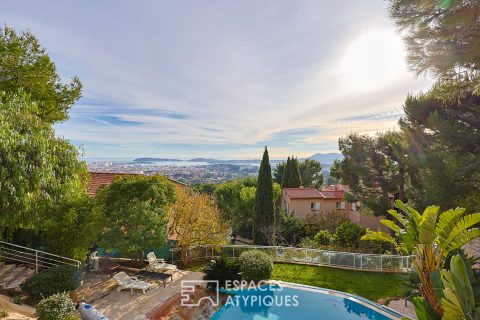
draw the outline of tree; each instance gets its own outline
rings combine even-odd
[[[213,196],[214,193],[217,186],[218,186],[217,184],[207,183],[197,183],[193,185],[192,184],[192,189],[197,192],[209,194],[209,195]]]
[[[299,164],[297,159],[292,156],[291,163],[290,173],[289,178],[289,187],[296,188],[302,186],[302,179],[300,173]]]
[[[0,226],[11,234],[14,230],[19,228],[36,230],[43,230],[48,219],[50,210],[54,205],[72,198],[77,194],[81,194],[85,192],[87,172],[86,164],[78,159],[79,151],[66,140],[55,137],[55,132],[51,125],[44,123],[38,115],[40,109],[39,105],[31,100],[25,92],[14,93],[0,93]]]
[[[432,72],[438,79],[450,81],[458,81],[474,85],[478,94],[480,87],[479,77],[480,65],[480,32],[480,3],[476,1],[396,0],[390,0],[390,14],[405,36],[408,52],[408,61],[411,68],[418,73]]]
[[[267,147],[265,149],[262,160],[260,165],[255,196],[255,206],[253,232],[253,240],[255,244],[266,244],[270,243],[272,239],[270,239],[263,234],[261,230],[266,228],[275,224],[274,199],[272,175],[269,159]]]
[[[281,245],[294,246],[298,244],[304,236],[304,224],[303,220],[297,217],[292,213],[290,214],[282,212],[280,216],[279,222],[275,228],[276,233],[275,237],[276,245]]]
[[[285,169],[287,163],[284,161],[277,163],[273,172],[273,181],[281,185],[282,185],[282,181]],[[286,161],[289,161],[289,157],[288,160]]]
[[[219,245],[228,243],[229,237],[229,226],[226,220],[224,220],[220,211],[214,203],[209,195],[198,193],[188,189],[177,188],[178,199],[171,209],[169,228],[169,233],[175,236],[182,251],[182,262],[186,265],[189,261],[187,253],[187,248],[191,246],[208,244],[213,245]]]
[[[307,159],[299,163],[299,168],[301,179],[302,185],[305,187],[311,187],[320,189],[323,184],[323,176],[321,172],[322,168],[321,164],[317,161],[313,159]]]
[[[124,255],[143,259],[143,250],[149,247],[159,247],[166,243],[167,237],[168,208],[176,201],[176,194],[174,186],[165,178],[159,175],[151,176],[136,175],[132,176],[118,177],[107,187],[100,190],[97,196],[103,208],[106,221],[106,227],[101,237],[100,245],[109,248],[116,248]]]
[[[337,178],[344,184],[349,186],[354,197],[353,201],[361,201],[364,207],[369,209],[376,215],[381,215],[392,207],[390,197],[391,195],[395,195],[405,201],[407,197],[405,189],[409,181],[410,176],[408,171],[409,159],[406,155],[404,137],[401,133],[395,132],[388,132],[371,137],[366,135],[351,134],[344,138],[339,139],[339,148],[345,158],[341,161],[335,161],[334,165],[331,170],[331,175]]]
[[[252,237],[253,222],[254,216],[255,198],[257,182],[256,177],[247,177],[230,181],[219,184],[215,191],[215,200],[225,219],[230,221],[232,229],[232,235],[235,239],[237,235],[248,238]],[[282,192],[280,185],[276,183],[273,183],[274,202],[277,203],[277,201],[280,197]]]
[[[68,117],[68,111],[81,96],[81,90],[82,86],[80,81],[77,77],[73,77],[72,81],[68,84],[63,84],[60,79],[56,71],[55,65],[34,35],[29,31],[23,31],[17,34],[15,30],[5,25],[0,31],[0,91],[14,93],[21,89],[29,95],[31,100],[37,102],[37,109],[34,113],[43,121],[49,123],[66,120]]]
[[[401,127],[408,139],[409,149],[410,168],[414,168],[415,174],[409,176],[416,178],[412,183],[411,197],[417,206],[424,207],[431,203],[436,203],[443,208],[448,208],[460,205],[470,212],[480,211],[480,139],[480,97],[470,94],[454,102],[447,103],[436,97],[435,91],[408,97],[404,105],[405,115],[400,121]]]
[[[238,235],[250,238],[252,234],[253,223],[255,194],[256,190],[256,181],[255,177],[247,177],[239,179],[225,182],[219,185],[218,186],[215,191],[215,200],[223,215],[224,219],[230,221],[232,228],[232,235],[234,238]]]
[[[398,200],[394,204],[400,211],[392,210],[387,211],[398,224],[390,220],[380,220],[383,224],[393,231],[394,237],[384,232],[367,230],[367,234],[361,240],[370,240],[385,241],[394,245],[397,251],[406,254],[416,253],[414,264],[421,281],[420,291],[425,299],[441,317],[443,311],[434,288],[432,277],[443,267],[449,256],[464,245],[474,239],[480,237],[480,229],[475,227],[480,221],[480,213],[465,214],[465,209],[460,208],[452,209],[439,213],[439,206],[428,206],[422,214]]]
[[[300,180],[302,181],[302,185],[305,187],[321,188],[323,183],[323,176],[321,172],[322,168],[320,163],[318,161],[311,159],[306,159],[302,162],[298,163],[298,166],[300,174]],[[288,157],[287,162],[283,162],[277,163],[275,168],[273,172],[273,180],[278,183],[282,185],[284,174],[286,179],[283,183],[283,187],[287,185],[287,176],[290,175],[290,169],[285,176],[286,169],[291,163],[290,157]]]
[[[284,188],[288,185],[291,174],[291,160],[289,156],[283,168],[282,175],[281,183],[281,187]]]
[[[284,172],[283,170],[282,183],[282,188],[297,188],[301,186],[302,186],[302,180],[299,167],[298,160],[294,157],[292,156],[291,158],[289,157],[286,162]]]
[[[83,261],[89,252],[89,250],[98,240],[102,230],[106,224],[104,219],[102,210],[97,206],[95,200],[85,194],[80,194],[72,199],[63,201],[50,210],[44,234],[48,246],[54,253]]]

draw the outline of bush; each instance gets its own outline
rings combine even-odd
[[[240,256],[240,267],[242,278],[247,281],[253,281],[257,283],[262,280],[268,280],[272,273],[273,267],[273,263],[271,257],[265,253],[257,250],[250,250],[243,252]]]
[[[11,299],[11,301],[15,304],[21,305],[23,302],[23,300],[21,296],[19,295],[14,295]]]
[[[354,223],[349,221],[345,221],[337,228],[336,235],[336,239],[337,245],[341,246],[354,248],[358,248],[360,244],[360,238],[366,234],[366,229]]]
[[[3,318],[7,317],[9,314],[7,313],[9,312],[4,309],[0,309],[0,319]]]
[[[346,214],[344,212],[340,212],[336,210],[334,210],[323,214],[325,213],[320,213],[310,214],[306,216],[305,223],[305,235],[308,237],[313,237],[321,230],[327,230],[333,234],[336,230],[343,222],[348,221]]]
[[[315,240],[308,237],[306,237],[302,239],[298,245],[298,247],[302,248],[317,249],[318,249],[318,245]]]
[[[331,244],[332,242],[332,236],[333,236],[329,231],[325,230],[321,230],[315,235],[314,239],[317,244],[321,246],[326,246]]]
[[[241,281],[240,268],[239,262],[225,256],[222,256],[212,261],[203,270],[205,274],[204,280],[216,280],[219,282],[219,286],[223,288],[225,287],[225,282],[228,280],[232,281],[236,280]]]
[[[389,243],[383,241],[373,240],[363,240],[361,241],[360,242],[360,251],[364,253],[382,254],[384,253],[388,250],[390,246]]]
[[[31,297],[31,298],[39,300],[43,297],[47,297],[53,294],[72,291],[76,289],[80,286],[80,271],[75,267],[68,265],[64,265],[45,270],[31,277],[21,284],[21,289]]]
[[[303,220],[291,214],[281,213],[281,222],[279,226],[278,231],[277,237],[281,245],[286,245],[293,246],[298,244],[303,237],[304,231],[304,225]]]
[[[58,320],[75,319],[75,303],[72,301],[67,293],[57,293],[50,296],[41,300],[37,306],[35,315],[38,317],[38,320]]]

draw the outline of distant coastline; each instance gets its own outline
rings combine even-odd
[[[141,157],[133,159],[133,162],[138,163],[145,163],[168,162],[170,163],[175,162],[205,163],[210,164],[221,164],[258,165],[261,160],[259,159],[233,159],[227,160],[208,158],[196,158],[185,160],[170,158]],[[343,155],[339,153],[318,153],[306,158],[311,159],[318,161],[322,164],[333,164],[334,161],[343,159]],[[281,162],[286,160],[284,159],[271,159],[271,163],[276,163]],[[306,160],[305,158],[301,158],[300,161]]]

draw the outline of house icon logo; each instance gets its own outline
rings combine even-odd
[[[183,306],[192,307],[199,306],[203,303],[208,303],[210,300],[210,304],[215,307],[220,305],[219,291],[215,290],[214,293],[212,290],[212,295],[207,295],[199,294],[197,297],[196,293],[198,288],[204,288],[213,285],[212,287],[218,288],[219,280],[181,280],[181,305]]]

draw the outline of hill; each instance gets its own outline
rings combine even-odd
[[[309,157],[309,159],[312,159],[317,161],[321,163],[322,164],[333,164],[334,160],[341,160],[343,159],[343,155],[340,153],[317,153]]]

